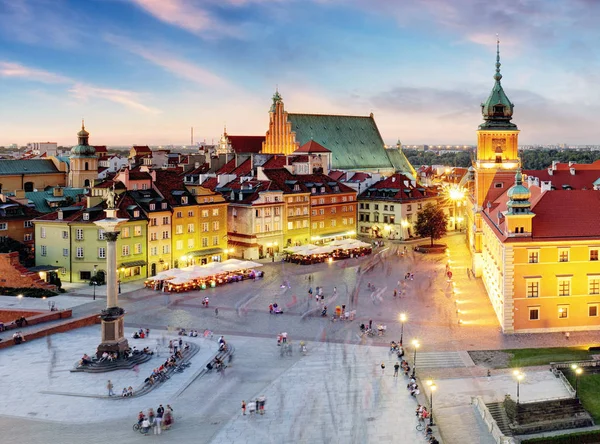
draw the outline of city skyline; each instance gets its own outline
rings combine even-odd
[[[4,110],[0,125],[0,145],[51,140],[63,145],[73,145],[80,118],[85,117],[93,144],[119,145],[136,144],[189,144],[191,126],[195,128],[195,141],[217,139],[226,124],[230,134],[263,135],[268,127],[268,107],[277,86],[289,112],[369,115],[372,111],[386,144],[393,144],[398,137],[405,144],[475,144],[477,125],[482,121],[479,104],[486,99],[493,84],[496,33],[500,35],[503,87],[515,106],[514,121],[522,131],[522,144],[598,144],[593,117],[598,112],[596,80],[597,51],[592,45],[599,33],[594,24],[600,13],[600,5],[585,0],[496,4],[462,0],[448,4],[440,0],[408,2],[320,0],[302,1],[262,0],[110,0],[79,2],[64,0],[0,1],[0,73]]]

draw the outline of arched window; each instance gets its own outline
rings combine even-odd
[[[89,170],[89,163],[87,162],[85,162],[84,169],[85,170],[87,170],[85,171]]]
[[[90,187],[90,180],[88,179],[87,178],[84,182],[84,187]]]
[[[34,190],[34,186],[33,182],[25,182],[24,187],[24,191],[27,192],[32,192]]]

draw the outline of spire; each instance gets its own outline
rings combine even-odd
[[[517,126],[511,122],[514,106],[507,97],[503,89],[500,81],[502,77],[500,70],[501,65],[500,60],[500,41],[497,34],[496,45],[497,43],[496,54],[495,73],[493,77],[495,81],[493,88],[486,102],[481,104],[483,118],[486,121],[478,127],[481,129],[501,129],[516,130]]]
[[[270,112],[274,112],[277,104],[281,102],[282,102],[282,98],[278,90],[278,84],[276,87],[276,91],[272,98],[273,103],[270,109]]]

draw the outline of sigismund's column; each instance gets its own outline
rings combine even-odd
[[[98,347],[96,356],[100,357],[105,351],[109,353],[116,352],[121,353],[129,347],[127,339],[124,336],[124,309],[118,306],[118,288],[116,254],[116,243],[120,230],[118,227],[128,219],[117,218],[117,210],[115,207],[115,201],[116,197],[113,190],[110,189],[107,200],[106,218],[94,223],[104,230],[104,236],[107,242],[106,258],[107,262],[107,277],[106,281],[107,297],[107,306],[101,313],[101,325],[102,341]]]

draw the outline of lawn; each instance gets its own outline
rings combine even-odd
[[[554,348],[542,348],[516,349],[502,350],[510,354],[509,367],[525,367],[530,366],[545,365],[551,362],[571,361],[592,359],[591,354],[586,347],[558,347]]]
[[[600,395],[600,373],[590,374],[586,374],[584,368],[584,373],[579,378],[578,391],[578,395],[584,407],[592,416],[597,425],[600,420]],[[573,387],[575,389],[576,383],[574,374],[570,371],[566,371],[565,375]]]

